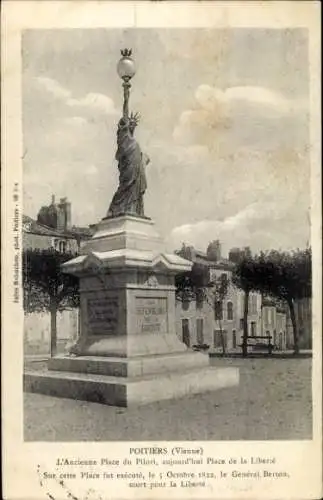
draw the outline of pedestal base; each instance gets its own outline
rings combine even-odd
[[[234,386],[239,384],[239,370],[235,368],[220,368],[208,366],[208,356],[198,353],[186,353],[164,356],[150,356],[132,359],[122,358],[102,358],[90,356],[77,358],[60,357],[50,360],[49,371],[45,373],[35,372],[25,372],[24,381],[25,391],[60,397],[93,402],[109,405],[127,407],[134,405],[142,405],[156,401],[179,398],[185,396]]]
[[[81,336],[72,351],[76,356],[53,358],[49,363],[49,369],[46,373],[34,372],[25,373],[24,380],[25,390],[55,396],[89,401],[118,406],[137,405],[209,391],[239,384],[239,370],[235,368],[222,368],[210,367],[208,355],[188,351],[186,345],[177,338],[175,327],[175,276],[179,273],[190,271],[193,264],[177,255],[163,252],[162,242],[155,229],[152,221],[131,216],[125,216],[101,221],[93,238],[82,247],[81,255],[63,264],[63,270],[80,278]]]
[[[179,371],[189,369],[195,369],[209,366],[208,356],[194,352],[186,352],[184,353],[176,353],[164,355],[141,356],[129,358],[123,357],[115,357],[83,356],[78,357],[64,356],[58,356],[49,360],[48,367],[50,371],[57,371],[81,373],[120,377],[138,377],[150,375],[156,375],[173,371]]]
[[[181,342],[176,335],[170,335],[168,332],[163,334],[139,334],[131,336],[124,336],[126,335],[107,337],[102,337],[98,339],[94,337],[89,337],[85,339],[81,339],[72,349],[71,353],[80,356],[112,357],[131,358],[137,356],[147,356],[187,352],[187,346]]]

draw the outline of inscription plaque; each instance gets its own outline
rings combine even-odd
[[[161,297],[150,298],[146,297],[137,297],[136,300],[137,329],[138,333],[166,333],[168,329],[167,318],[167,298]]]
[[[118,298],[95,298],[87,300],[88,322],[88,326],[91,334],[97,335],[112,334],[117,333],[119,309]]]

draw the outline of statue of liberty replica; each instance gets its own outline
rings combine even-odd
[[[123,115],[118,124],[116,157],[119,171],[119,184],[109,208],[107,216],[101,219],[96,226],[93,236],[81,246],[79,254],[62,265],[62,272],[78,277],[80,284],[80,328],[77,340],[68,353],[51,358],[48,363],[48,372],[31,371],[23,373],[25,391],[122,407],[142,405],[165,399],[172,399],[239,384],[238,368],[209,366],[209,357],[199,352],[191,351],[176,332],[175,278],[178,274],[190,272],[193,263],[174,253],[168,253],[152,219],[144,215],[143,198],[147,187],[145,170],[148,160],[134,137],[134,132],[139,120],[138,114],[129,113],[129,97],[130,81],[135,72],[130,50],[123,50],[117,69],[123,81],[124,95]]]
[[[119,178],[119,185],[114,195],[106,217],[115,217],[123,215],[132,215],[141,217],[145,217],[144,212],[144,204],[143,199],[147,186],[145,167],[149,162],[149,158],[142,152],[140,147],[134,136],[135,129],[139,122],[139,114],[129,114],[130,81],[135,72],[134,60],[131,57],[132,50],[125,49],[121,51],[122,57],[118,64],[118,74],[123,80],[124,96],[123,115],[118,124],[117,137],[117,149],[115,157],[118,162]]]

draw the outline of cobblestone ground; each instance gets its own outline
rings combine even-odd
[[[217,358],[212,360],[212,364],[219,366],[238,366],[240,370],[240,386],[172,401],[165,401],[131,409],[116,408],[98,404],[57,398],[35,394],[25,394],[24,411],[25,441],[82,441],[147,440],[270,440],[312,439],[311,359],[292,358],[280,359],[257,358],[237,359],[225,359]]]

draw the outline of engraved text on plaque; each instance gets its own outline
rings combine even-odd
[[[96,335],[114,334],[117,333],[119,311],[118,310],[118,299],[113,297],[109,298],[95,298],[87,300],[88,322],[88,326],[91,334]]]
[[[154,298],[142,297],[136,297],[136,313],[137,317],[138,333],[166,333],[168,328],[167,327],[167,298],[159,297]]]

